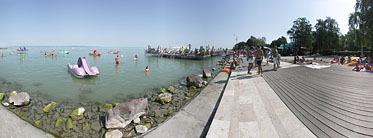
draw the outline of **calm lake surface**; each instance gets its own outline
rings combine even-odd
[[[47,97],[51,100],[60,102],[67,100],[73,102],[87,101],[102,102],[113,102],[130,95],[143,93],[153,88],[166,87],[177,83],[191,73],[201,74],[204,68],[211,68],[215,66],[220,57],[215,57],[204,60],[190,60],[174,59],[151,57],[144,55],[145,48],[121,48],[115,47],[111,48],[105,47],[28,47],[29,51],[24,55],[18,55],[15,47],[10,47],[6,50],[0,50],[0,55],[3,51],[7,57],[0,58],[0,78],[10,82],[15,82],[20,84],[25,91],[32,93],[39,93]],[[91,77],[80,79],[76,78],[68,71],[67,64],[76,64],[78,57],[86,57],[90,66],[95,66],[100,70],[100,75],[96,77]],[[109,54],[109,50],[120,51],[119,55],[123,55],[118,66],[115,63],[116,54]],[[49,56],[43,56],[40,51],[44,51],[55,50],[57,56],[53,57]],[[103,55],[99,56],[90,56],[88,53],[96,49]],[[65,54],[57,53],[63,49],[67,49],[71,54]],[[145,66],[149,66],[150,72],[146,75],[145,70]],[[134,60],[135,53],[139,55],[139,60]],[[16,54],[10,55],[9,51],[12,51]]]

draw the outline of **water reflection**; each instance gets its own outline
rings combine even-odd
[[[119,64],[115,64],[115,71],[118,72],[119,72]]]
[[[81,78],[77,78],[69,71],[67,71],[68,75],[69,73],[71,77],[73,82],[75,83],[73,84],[77,84],[81,86],[82,85],[95,85],[100,81],[99,77],[95,76],[88,76],[84,78],[80,79]]]

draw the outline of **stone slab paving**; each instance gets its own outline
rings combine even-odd
[[[19,118],[15,115],[9,111],[4,107],[1,104],[0,107],[0,138],[51,138],[51,136],[50,136],[38,129],[29,124],[25,121]]]
[[[239,72],[232,72],[223,96],[209,130],[207,134],[207,138],[272,138],[281,137],[300,138],[298,137],[307,138],[311,138],[316,136],[303,124],[298,119],[287,107],[276,94],[263,78],[257,75],[247,75],[247,71],[241,71]],[[282,68],[294,67],[285,63]],[[272,66],[267,66],[268,68]],[[253,71],[253,73],[257,71]]]
[[[200,94],[196,97],[185,107],[164,123],[159,126],[153,130],[144,135],[145,138],[199,138],[201,135],[214,109],[220,95],[226,82],[228,77],[228,73],[221,72],[211,81],[207,87],[202,90]]]

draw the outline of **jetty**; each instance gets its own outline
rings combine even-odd
[[[191,49],[191,47],[187,48],[181,47],[176,47],[168,49],[169,48],[162,48],[158,46],[158,48],[156,49],[152,48],[149,46],[148,45],[148,50],[145,50],[145,54],[146,56],[161,57],[169,58],[182,59],[197,60],[201,60],[209,58],[216,56],[220,56],[226,54],[226,51],[228,50],[220,49],[215,49],[214,47],[210,48],[210,46],[206,46],[206,48],[202,46],[201,45],[200,49]]]

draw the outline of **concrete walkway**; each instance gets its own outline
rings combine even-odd
[[[146,138],[199,138],[203,131],[214,109],[220,95],[227,80],[228,74],[224,72],[221,72],[211,81],[207,87],[202,90],[200,94],[191,101],[186,107],[181,110],[168,120],[144,136]]]
[[[0,107],[0,138],[50,138],[52,137],[34,127],[18,117],[9,111],[4,107],[1,104]]]
[[[297,138],[301,137],[303,138],[316,137],[313,133],[299,121],[297,117],[293,114],[270,87],[263,78],[257,75],[247,75],[247,71],[243,71],[239,72],[232,72],[231,76],[215,116],[207,134],[207,138],[247,138],[251,137],[256,138],[267,138],[286,137]],[[283,68],[292,67],[286,63],[281,67]],[[253,74],[257,71],[252,70]],[[267,66],[268,68],[273,66]]]

